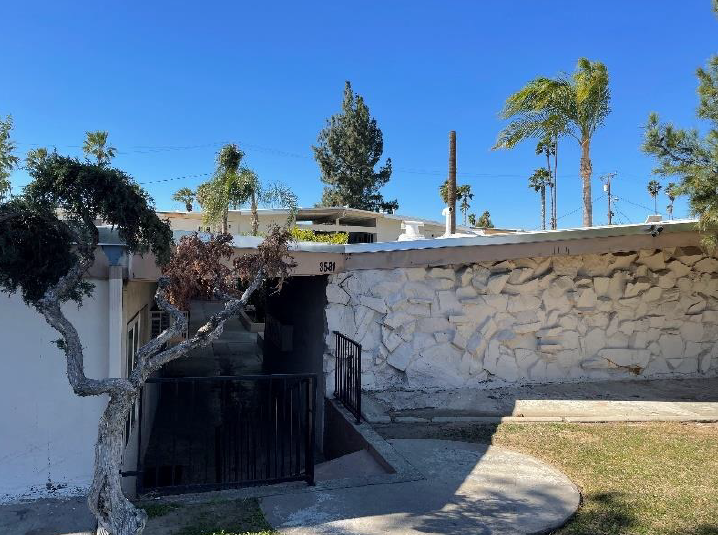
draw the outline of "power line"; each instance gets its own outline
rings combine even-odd
[[[201,173],[195,174],[176,177],[171,178],[161,179],[150,181],[138,182],[138,184],[149,184],[167,182],[178,180],[191,178],[195,178],[209,176],[213,174],[212,172],[207,172],[205,173]]]
[[[571,211],[566,213],[559,217],[557,217],[557,221],[575,213],[583,209],[583,205]],[[592,200],[592,204],[597,202],[597,201],[602,199],[604,196],[604,194],[601,195],[593,199]]]

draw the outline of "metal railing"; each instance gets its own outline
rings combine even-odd
[[[362,348],[360,344],[334,330],[335,338],[335,385],[334,396],[355,416],[357,424],[361,422],[361,358]]]
[[[148,380],[145,389],[156,389],[153,398],[157,406],[152,429],[143,429],[143,433],[151,433],[144,455],[138,455],[138,494],[149,492],[164,494],[210,490],[301,480],[314,485],[315,414],[317,381],[315,374],[277,374],[207,377],[157,378]]]

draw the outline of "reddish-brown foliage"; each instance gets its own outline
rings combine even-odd
[[[167,296],[170,302],[181,310],[186,310],[191,299],[213,299],[218,291],[228,295],[237,291],[236,278],[233,274],[230,261],[233,253],[232,243],[232,236],[228,234],[220,234],[212,235],[206,242],[196,233],[182,237],[174,251],[169,262],[163,270],[164,275],[169,277],[170,282],[167,292]]]
[[[234,260],[233,266],[238,277],[245,283],[250,280],[261,270],[265,279],[272,280],[276,289],[281,289],[284,280],[290,276],[290,270],[297,266],[289,252],[289,244],[292,239],[292,234],[287,228],[274,225],[270,227],[263,241],[258,247],[257,252],[244,255]]]
[[[228,234],[213,234],[208,240],[204,240],[196,233],[182,237],[162,273],[171,280],[166,295],[173,305],[182,310],[187,310],[190,300],[195,299],[206,300],[231,296],[238,297],[261,270],[263,279],[274,281],[276,288],[280,288],[285,279],[290,275],[290,270],[295,266],[288,247],[292,235],[287,229],[276,226],[271,228],[256,252],[243,255],[231,261],[233,253],[232,236]]]

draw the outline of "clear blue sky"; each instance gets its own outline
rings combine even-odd
[[[311,206],[320,198],[322,186],[310,148],[327,118],[339,109],[345,79],[364,97],[384,133],[385,155],[392,158],[396,170],[383,194],[400,202],[400,213],[439,219],[442,206],[436,190],[446,174],[448,131],[457,130],[459,183],[469,183],[475,193],[472,211],[489,209],[497,226],[532,228],[539,226],[539,196],[527,188],[527,178],[542,162],[530,142],[512,151],[491,152],[491,147],[502,124],[496,116],[506,97],[532,77],[572,71],[579,56],[603,61],[610,71],[613,111],[593,142],[594,196],[601,196],[600,173],[617,171],[612,192],[623,200],[617,204],[618,221],[643,220],[647,211],[628,202],[653,206],[646,188],[653,162],[639,151],[643,125],[652,110],[682,126],[696,125],[696,69],[718,50],[718,24],[707,0],[647,0],[588,2],[449,2],[412,0],[360,2],[13,2],[4,4],[0,42],[3,59],[0,114],[12,114],[16,122],[15,138],[22,153],[36,145],[56,146],[60,152],[78,155],[85,130],[109,130],[112,144],[121,151],[114,163],[143,183],[163,210],[180,208],[169,197],[180,186],[195,187],[205,176],[162,182],[157,180],[212,172],[214,153],[221,142],[237,141],[247,153],[246,161],[264,180],[285,182],[298,193],[302,206]],[[560,226],[579,226],[581,219],[578,145],[569,138],[562,143],[559,173],[559,210]],[[595,224],[606,222],[604,198],[594,206]],[[27,183],[28,177],[20,170],[12,177],[15,188]],[[676,216],[686,216],[685,202],[677,202]],[[659,208],[668,202],[662,194]]]

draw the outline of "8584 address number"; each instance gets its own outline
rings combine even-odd
[[[319,269],[320,273],[325,273],[334,272],[336,268],[336,263],[333,261],[322,261],[324,262],[319,262]]]

